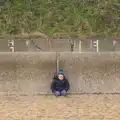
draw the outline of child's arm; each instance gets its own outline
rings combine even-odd
[[[65,90],[68,91],[70,87],[70,85],[67,79],[66,78],[65,83],[66,87]]]
[[[55,85],[56,83],[54,79],[51,84],[51,88],[52,92],[57,91],[55,89]]]

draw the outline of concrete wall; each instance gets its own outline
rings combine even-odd
[[[60,69],[64,68],[63,69],[68,77],[70,81],[71,85],[71,92],[76,93],[76,92],[81,93],[113,93],[120,92],[120,53],[80,53],[61,53],[60,62]]]
[[[70,52],[71,50],[71,43],[74,44],[73,51],[75,52],[79,52],[80,48],[83,49],[80,51],[85,52],[91,52],[89,51],[93,52],[96,51],[96,46],[93,50],[90,46],[90,39],[85,39],[87,40],[82,39],[81,38],[81,42],[79,42],[80,39],[74,38],[71,42],[68,38],[56,39],[49,39],[51,40],[37,38],[35,39],[30,39],[32,40],[26,39],[18,39],[14,40],[14,51],[17,52],[19,51],[24,52]],[[107,52],[116,51],[120,51],[120,40],[116,41],[117,42],[113,47],[113,43],[112,40],[108,39],[102,39],[100,40],[99,41],[99,52]],[[8,40],[10,39],[5,39],[1,40],[0,38],[0,52],[11,52],[10,48],[8,46]],[[27,42],[25,41],[28,41],[28,44],[26,44]]]
[[[68,92],[75,93],[113,93],[120,92],[120,53],[60,53],[60,69],[64,70],[69,80],[71,86],[71,90]],[[56,53],[45,53],[39,52],[41,53],[0,53],[0,90],[1,92],[17,94],[22,93],[26,94],[39,93],[51,93],[50,91],[50,87],[51,81],[53,76],[56,71]]]
[[[13,53],[15,54],[9,53],[0,53],[0,91],[3,92],[7,93],[8,92],[13,94],[20,93],[28,94],[41,92],[48,92],[50,88],[49,87],[51,80],[56,70],[56,54],[54,53],[29,53]]]

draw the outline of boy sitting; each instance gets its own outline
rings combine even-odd
[[[64,96],[67,94],[67,90],[68,91],[70,86],[68,81],[65,77],[64,73],[61,69],[57,74],[58,75],[54,76],[51,86],[51,89],[55,96]]]

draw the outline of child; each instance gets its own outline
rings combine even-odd
[[[69,86],[70,86],[68,81],[65,77],[64,73],[61,69],[57,74],[58,75],[54,76],[53,81],[51,85],[51,89],[55,96],[61,96],[59,95],[64,96],[66,95],[68,90],[69,90]]]

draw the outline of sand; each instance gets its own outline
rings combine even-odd
[[[70,95],[66,97],[56,97],[51,95],[49,96],[5,96],[1,96],[0,103],[0,120],[120,120],[120,96],[118,95]]]

